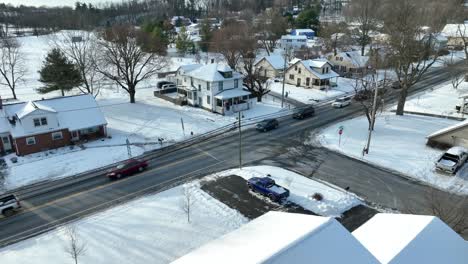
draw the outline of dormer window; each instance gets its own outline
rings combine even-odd
[[[49,124],[47,122],[47,118],[43,117],[45,118],[41,118],[41,125],[45,126],[45,125]]]
[[[42,126],[46,126],[48,124],[47,122],[47,118],[43,117],[41,118],[34,118],[33,120],[35,128],[36,127]]]
[[[33,118],[34,126],[36,127],[41,126],[40,121],[40,119],[39,118],[35,118],[34,120]]]
[[[222,72],[220,70],[220,74],[225,78],[231,78],[233,77],[233,73],[232,71]]]

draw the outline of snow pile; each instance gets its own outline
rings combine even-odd
[[[375,128],[372,138],[369,154],[362,157],[362,151],[366,144],[368,132],[368,123],[366,117],[360,117],[335,124],[323,130],[317,137],[320,143],[327,148],[335,150],[356,158],[397,171],[429,184],[445,190],[455,192],[468,193],[468,166],[466,166],[459,171],[456,177],[436,173],[434,164],[443,152],[426,146],[426,137],[430,134],[443,128],[453,125],[456,121],[430,117],[414,116],[410,115],[398,116],[389,112],[377,117]],[[341,125],[344,129],[340,145],[338,132]]]
[[[191,222],[188,224],[185,212],[181,209],[184,186],[180,186],[158,194],[146,197],[106,211],[77,222],[73,225],[82,242],[86,243],[86,251],[84,256],[80,259],[80,263],[106,264],[111,263],[168,263],[204,244],[229,232],[238,228],[247,222],[246,218],[213,198],[203,191],[196,184],[192,186],[194,203],[192,207]],[[64,229],[59,229],[1,249],[0,254],[1,264],[32,263],[63,264],[71,261],[70,256],[65,253],[64,248],[67,244],[67,237]]]
[[[288,200],[301,206],[306,209],[323,216],[338,217],[343,213],[352,208],[362,203],[356,196],[343,190],[341,190],[337,187],[329,185],[310,179],[291,171],[276,167],[268,166],[255,166],[253,167],[246,167],[242,169],[234,169],[223,172],[216,175],[217,177],[221,177],[233,175],[237,175],[242,177],[247,180],[253,177],[264,177],[270,174],[277,184],[290,190],[290,195]],[[319,193],[323,195],[323,201],[315,201],[312,197],[315,193]]]

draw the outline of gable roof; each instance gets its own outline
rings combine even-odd
[[[468,258],[468,243],[452,230],[444,223],[436,217],[430,216],[407,215],[397,214],[377,214],[367,222],[352,233],[381,263],[397,263],[401,264],[420,263],[450,263],[452,264],[465,263]]]
[[[328,73],[323,73],[319,72],[314,68],[321,68],[325,66],[327,64],[331,65],[327,60],[323,59],[314,59],[312,60],[300,60],[298,61],[294,64],[290,66],[290,68],[299,63],[303,64],[306,69],[315,76],[319,78],[320,79],[328,79],[338,77],[340,76],[330,68]]]
[[[205,81],[210,82],[222,81],[242,78],[242,74],[232,70],[229,66],[222,64],[210,64],[206,65],[203,65],[197,68],[186,73],[187,76],[191,77]],[[220,71],[224,72],[228,71],[232,71],[233,73],[232,78],[225,78],[221,75]]]
[[[272,55],[268,56],[265,56],[261,58],[254,64],[256,65],[262,61],[262,60],[266,60],[275,70],[283,70],[284,68],[285,60],[283,56],[277,55]]]
[[[460,32],[464,35],[462,36],[468,37],[468,25],[464,24],[446,24],[442,31],[443,35],[444,34],[448,37],[461,37]]]
[[[69,129],[70,131],[84,129],[107,124],[107,122],[94,97],[90,94],[83,94],[85,95],[80,95],[64,97],[60,97],[23,103],[4,105],[3,108],[2,114],[5,118],[1,119],[11,118],[15,116],[21,119],[31,114],[39,109],[42,110],[55,113],[58,121],[57,128],[54,130],[65,129]],[[29,135],[49,132],[41,130],[46,128],[38,128],[33,131],[29,131],[18,121],[13,125],[7,121],[0,123],[0,131],[10,132],[10,133],[14,138],[23,137]]]
[[[435,132],[431,134],[427,137],[429,139],[440,136],[441,135],[453,132],[460,129],[468,128],[468,118],[467,120],[460,122],[456,124],[442,129]]]
[[[270,211],[246,224],[237,230],[209,243],[182,257],[172,263],[176,264],[189,263],[237,263],[294,263],[298,264],[307,263],[328,263],[348,263],[351,258],[354,263],[378,263],[376,259],[342,226],[333,218]]]
[[[345,60],[351,63],[356,66],[360,67],[364,67],[368,64],[369,58],[369,56],[361,56],[361,52],[359,51],[348,51],[346,52],[341,52],[336,55],[338,56],[334,56],[332,55],[330,56],[337,57],[342,57],[344,61]]]

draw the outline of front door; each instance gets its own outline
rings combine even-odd
[[[299,77],[297,80],[297,86],[300,86],[301,84],[301,80]]]
[[[72,131],[71,134],[71,140],[75,141],[78,140],[79,140],[79,135],[78,131]]]
[[[10,141],[9,136],[3,136],[2,139],[3,144],[4,148],[4,152],[5,151],[7,152],[12,150],[12,146]]]
[[[199,97],[198,100],[198,105],[201,106],[202,106],[202,101],[203,101],[201,97]]]

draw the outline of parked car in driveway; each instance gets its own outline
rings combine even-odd
[[[451,174],[455,174],[466,162],[468,158],[468,150],[462,147],[453,147],[443,154],[436,163],[436,169],[439,171],[446,172]]]
[[[257,130],[265,132],[279,127],[279,122],[275,119],[266,119],[262,121],[258,123],[257,122],[256,128]]]
[[[303,119],[307,117],[311,117],[315,115],[315,110],[313,106],[307,106],[307,107],[299,109],[294,112],[293,117],[295,119]]]
[[[351,104],[351,100],[352,98],[348,96],[349,97],[341,97],[334,100],[331,105],[335,108],[342,108],[350,105]]]
[[[16,210],[20,209],[21,205],[19,201],[15,195],[11,194],[8,195],[0,196],[0,210],[1,214],[7,217],[12,216]]]
[[[141,172],[147,168],[148,166],[147,162],[145,161],[140,160],[136,159],[130,159],[123,163],[110,170],[107,174],[107,177],[111,179],[118,179],[123,177],[126,176],[132,175],[138,172]]]
[[[248,187],[252,192],[256,192],[268,197],[271,200],[277,202],[284,200],[289,196],[289,190],[276,184],[272,178],[268,177],[254,177],[249,179],[247,183]]]

